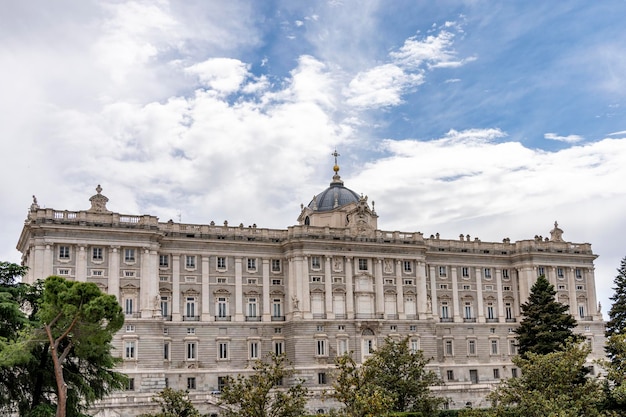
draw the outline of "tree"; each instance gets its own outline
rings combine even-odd
[[[67,417],[68,389],[67,378],[74,380],[71,375],[75,372],[83,374],[83,380],[72,388],[79,391],[78,396],[72,396],[70,400],[83,400],[86,406],[113,389],[120,389],[124,380],[121,375],[110,371],[117,362],[111,355],[113,335],[122,327],[124,320],[121,308],[115,296],[105,294],[93,283],[69,281],[57,276],[50,276],[45,281],[42,301],[37,315],[46,336],[53,365],[56,386],[57,406],[56,417]],[[100,380],[84,379],[85,374]],[[81,406],[73,403],[73,408]]]
[[[295,373],[292,367],[288,367],[286,356],[269,353],[265,360],[256,360],[252,368],[253,373],[247,376],[239,375],[235,378],[229,378],[221,393],[220,404],[226,408],[222,414],[227,417],[298,417],[305,414],[305,408],[308,392],[301,379],[296,379],[295,384],[286,389],[281,387],[284,381],[293,377]]]
[[[335,379],[332,385],[333,389],[330,397],[343,404],[343,408],[339,412],[339,416],[354,417],[371,417],[385,415],[390,409],[395,400],[392,394],[367,380],[364,367],[358,367],[350,352],[336,358],[335,363],[337,368],[335,372]]]
[[[537,280],[531,289],[528,301],[520,306],[524,317],[516,330],[519,355],[524,355],[528,353],[547,354],[561,349],[566,340],[571,339],[580,340],[580,336],[573,333],[572,329],[576,327],[576,322],[573,316],[567,313],[569,307],[555,300],[556,290],[542,274]]]
[[[151,414],[142,414],[138,417],[200,417],[200,414],[188,398],[188,392],[181,390],[175,390],[170,388],[166,388],[151,399],[155,402],[158,403],[161,409],[161,413]]]
[[[398,412],[410,411],[421,412],[427,415],[433,414],[445,402],[445,398],[437,397],[431,392],[430,387],[444,383],[434,371],[427,370],[426,366],[431,360],[425,358],[421,350],[412,351],[409,346],[409,338],[407,337],[401,340],[386,339],[384,344],[376,350],[372,356],[364,363],[364,375],[368,383],[376,385],[390,394],[394,399],[391,410]]]
[[[588,345],[575,342],[571,339],[559,349],[547,354],[539,354],[529,351],[523,356],[518,356],[513,359],[514,364],[521,369],[521,377],[508,379],[500,384],[496,390],[489,395],[494,408],[487,414],[493,417],[565,417],[576,416],[593,417],[602,415],[599,406],[603,400],[603,393],[601,385],[596,378],[584,378],[583,382],[579,384],[580,369],[584,365],[590,350]]]
[[[625,416],[626,412],[622,411],[626,405],[626,257],[621,260],[620,267],[617,269],[618,273],[614,281],[615,286],[614,293],[610,299],[613,303],[608,313],[610,319],[606,324],[606,330],[605,334],[606,338],[605,350],[607,354],[608,360],[601,361],[601,365],[606,369],[607,373],[606,377],[608,382],[606,385],[607,399],[606,408]]]
[[[606,324],[606,329],[605,336],[608,338],[616,334],[623,334],[626,329],[626,257],[621,260],[620,266],[617,270],[618,274],[614,280],[615,287],[614,290],[614,294],[609,298],[613,303],[608,313],[609,317],[609,320]],[[614,352],[611,351],[611,346],[607,346],[606,351],[610,359]]]

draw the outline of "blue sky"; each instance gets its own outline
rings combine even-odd
[[[347,186],[375,201],[382,230],[420,231],[455,240],[462,232],[489,241],[532,239],[535,235],[547,236],[556,219],[570,242],[589,242],[600,257],[595,261],[598,292],[606,311],[615,271],[626,251],[626,117],[626,33],[623,29],[626,1],[364,1],[56,1],[33,0],[0,3],[0,128],[2,156],[0,259],[20,262],[15,246],[33,193],[43,207],[73,210],[87,209],[96,185],[101,183],[111,210],[128,214],[144,213],[191,223],[256,223],[259,227],[284,228],[295,223],[301,206],[326,187],[332,175],[332,150],[340,151],[341,174]]]

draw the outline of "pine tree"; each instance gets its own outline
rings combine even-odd
[[[542,275],[537,280],[531,289],[528,301],[520,306],[524,317],[516,330],[519,355],[523,356],[528,352],[542,355],[561,350],[567,339],[580,340],[580,336],[573,333],[572,329],[576,326],[576,322],[572,315],[567,313],[569,307],[555,300],[556,292],[553,285]]]
[[[608,313],[609,317],[609,320],[606,325],[606,331],[605,335],[607,338],[615,334],[622,334],[626,329],[626,257],[621,260],[620,267],[617,269],[618,273],[614,281],[615,286],[613,296],[609,298],[613,303]],[[611,351],[606,352],[611,356]]]

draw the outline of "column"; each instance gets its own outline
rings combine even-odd
[[[210,308],[210,286],[209,282],[210,278],[209,273],[209,262],[210,256],[201,256],[201,268],[202,266],[201,275],[201,321],[211,321]]]
[[[396,260],[395,273],[395,279],[397,299],[397,307],[396,307],[398,314],[398,318],[402,320],[402,319],[406,319],[404,308],[403,278],[402,275],[402,260]]]
[[[300,279],[302,283],[302,291],[300,301],[300,307],[303,313],[304,318],[312,319],[311,307],[310,306],[311,300],[310,291],[309,262],[309,258],[305,255],[300,265]]]
[[[85,245],[81,245],[77,247],[76,262],[75,277],[75,281],[86,282],[87,272],[87,255]]]
[[[426,277],[425,271],[425,267],[424,263],[417,260],[415,260],[416,273],[417,279],[417,291],[418,289],[417,299],[418,319],[424,319],[427,315],[432,313],[428,309],[427,292]]]
[[[332,294],[332,270],[331,272],[332,259],[329,255],[325,259],[325,313],[327,319],[334,319],[333,305]]]
[[[461,312],[461,307],[459,303],[458,285],[457,272],[457,268],[450,268],[451,272],[452,287],[453,295],[453,312],[454,322],[463,322],[460,312]]]
[[[577,305],[576,286],[574,274],[574,268],[565,268],[565,271],[568,285],[569,307],[569,313],[576,318],[577,316],[578,318]]]
[[[180,281],[180,254],[176,253],[172,253],[172,320],[174,322],[178,322],[182,321],[180,301],[181,300]]]
[[[375,307],[377,317],[385,317],[384,296],[384,290],[382,270],[382,259],[375,259],[374,262],[375,263],[374,268],[375,289],[376,297]]]
[[[115,296],[121,303],[120,296],[120,278],[119,274],[120,268],[120,263],[119,246],[111,246],[108,251],[108,293]]]
[[[46,244],[43,253],[43,263],[41,264],[40,275],[35,279],[44,279],[51,275],[55,275],[57,272],[54,268],[53,263],[54,265],[54,248],[51,244]]]
[[[587,307],[589,316],[593,316],[595,320],[602,320],[602,316],[597,307],[598,303],[596,294],[595,277],[595,268],[591,267],[587,269],[585,276],[585,283],[587,290],[587,297],[588,303]]]
[[[235,314],[234,321],[244,321],[243,310],[243,296],[242,267],[243,259],[238,256],[235,260]]]
[[[438,316],[438,308],[437,291],[435,270],[435,266],[430,266],[429,270],[430,274],[431,290],[431,313],[436,319]],[[424,262],[424,269],[426,266]]]
[[[355,315],[354,306],[353,275],[352,257],[346,257],[345,260],[346,286],[346,311],[348,319],[354,319]]]
[[[502,284],[502,276],[501,269],[495,269],[495,275],[497,290],[498,310],[498,322],[505,322],[505,315],[504,304]],[[511,270],[510,272],[511,274],[509,280],[513,274]]]
[[[271,316],[270,283],[270,259],[263,259],[262,262],[262,321],[271,321]]]
[[[156,272],[158,268],[158,257],[156,251],[145,248],[143,248],[140,264],[140,294],[141,318],[151,318],[159,312],[159,307],[160,301],[158,289],[158,278]]]
[[[477,316],[477,323],[485,323],[484,308],[483,296],[482,283],[482,268],[476,268],[476,274],[477,296],[477,304],[476,306],[478,315]]]
[[[532,277],[534,268],[527,266],[519,269],[518,272],[519,299],[519,303],[522,304],[526,302],[529,296],[530,290],[534,282]]]

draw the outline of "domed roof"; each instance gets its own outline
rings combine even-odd
[[[359,203],[360,196],[355,192],[345,187],[343,182],[338,174],[339,168],[335,160],[335,164],[333,169],[335,173],[329,187],[319,194],[314,197],[312,201],[308,204],[308,208],[314,211],[330,211],[339,207],[352,203]],[[336,158],[338,155],[335,150],[335,154],[333,154]]]

